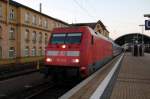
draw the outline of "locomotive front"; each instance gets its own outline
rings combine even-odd
[[[82,33],[80,32],[73,32],[69,31],[57,30],[58,31],[54,31],[51,36],[50,39],[49,43],[46,49],[45,64],[49,69],[50,71],[54,71],[55,69],[55,72],[61,71],[65,71],[66,72],[71,71],[72,74],[75,69],[75,73],[77,73],[80,65],[80,47],[82,39]]]
[[[79,33],[53,33],[50,40],[49,44],[46,51],[46,64],[49,65],[54,66],[52,65],[63,66],[78,66],[78,65],[80,61],[80,54],[79,47],[80,49],[81,35],[83,34]]]

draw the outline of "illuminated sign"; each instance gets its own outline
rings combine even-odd
[[[145,20],[145,30],[150,30],[150,20]]]

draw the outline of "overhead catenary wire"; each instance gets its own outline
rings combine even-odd
[[[76,4],[77,5],[78,5],[81,10],[82,8],[82,12],[83,11],[90,17],[95,20],[95,17],[89,13],[89,11],[80,4],[77,0],[73,0]]]

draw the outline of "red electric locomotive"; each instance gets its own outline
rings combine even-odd
[[[95,71],[99,68],[105,63],[112,58],[113,51],[112,42],[107,38],[98,33],[94,32],[90,27],[86,26],[82,26],[80,27],[75,27],[61,28],[57,28],[52,31],[52,35],[51,35],[49,43],[46,49],[45,64],[48,68],[50,73],[56,74],[59,75],[63,75],[60,73],[64,73],[64,72],[70,75],[71,74],[76,74],[81,76],[82,77],[86,77]]]

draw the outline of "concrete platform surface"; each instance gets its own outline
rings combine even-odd
[[[135,57],[130,54],[131,53],[126,53],[124,59],[122,63],[121,69],[120,69],[118,77],[113,89],[110,99],[150,99],[150,54],[145,54],[145,56],[141,57]]]

